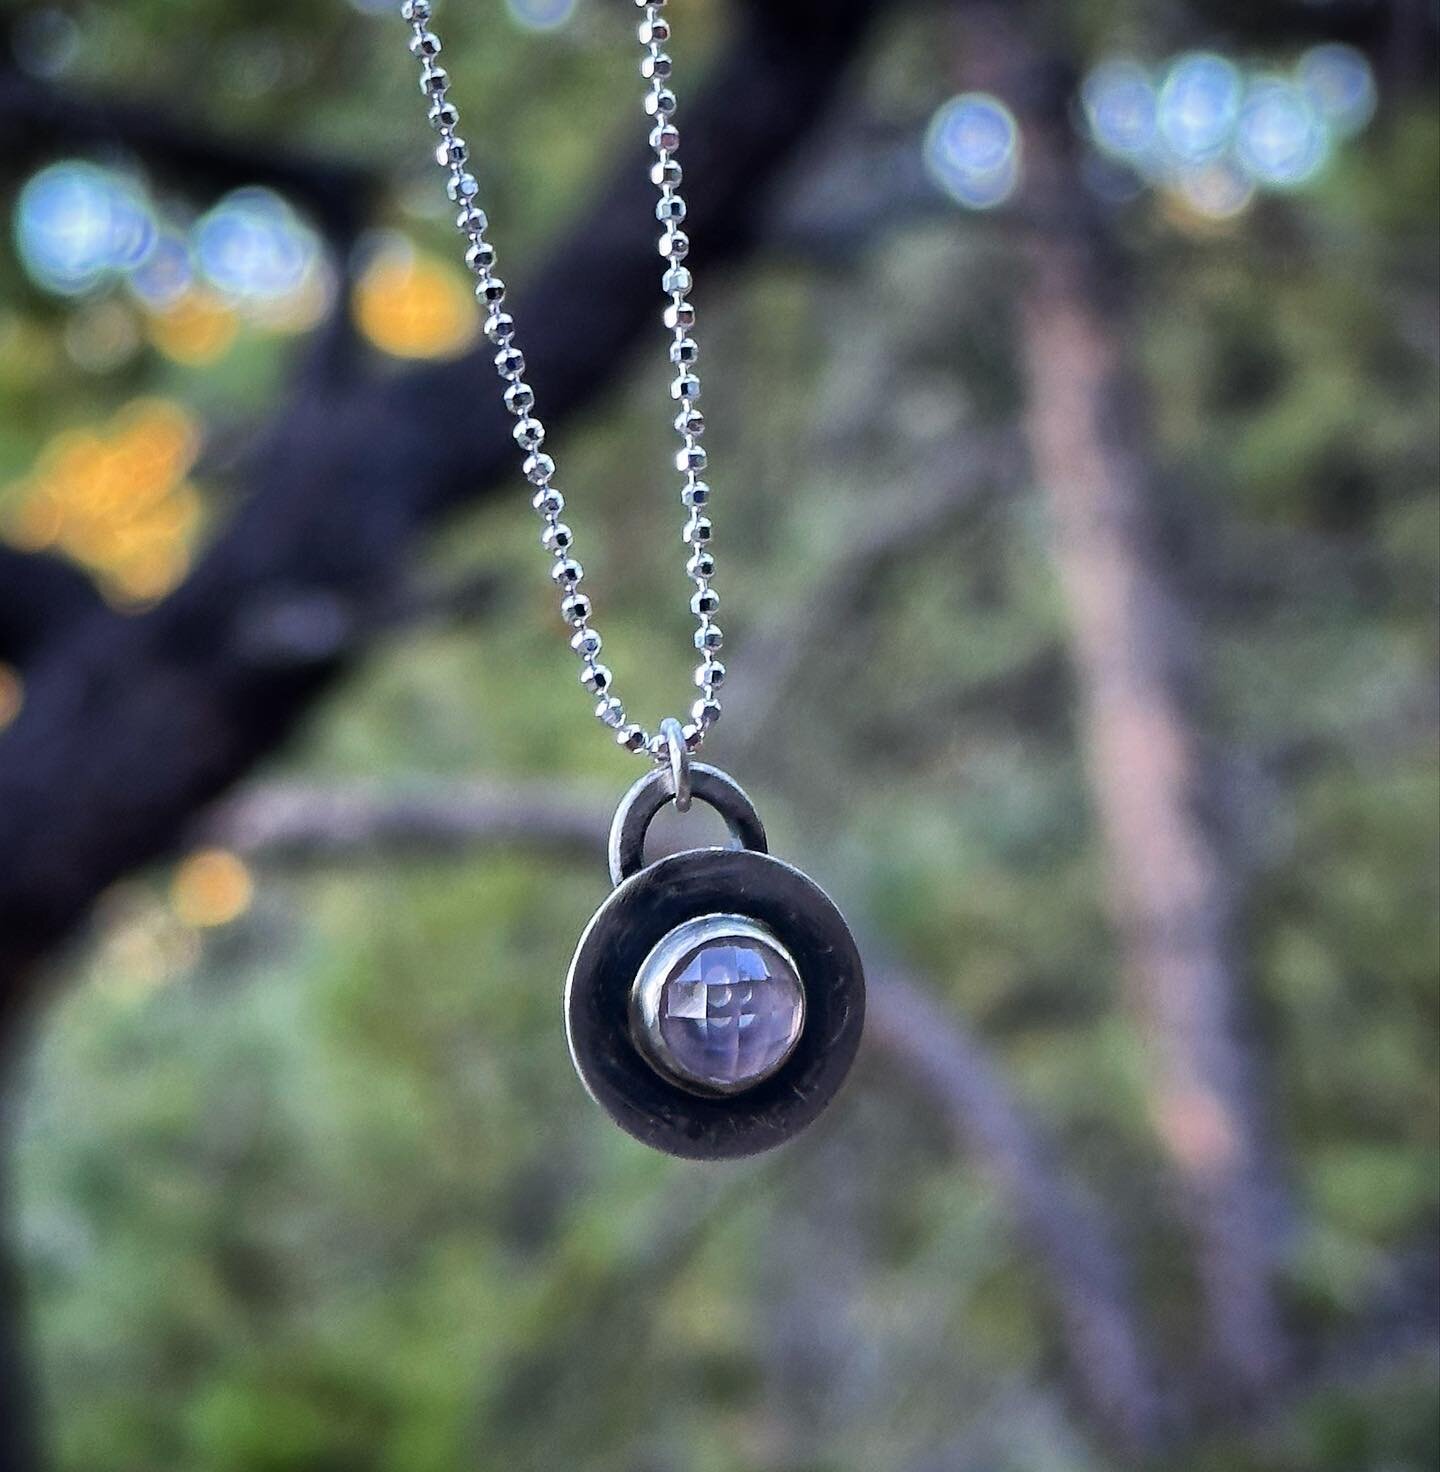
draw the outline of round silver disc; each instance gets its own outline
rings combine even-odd
[[[863,1028],[865,995],[862,963],[842,916],[821,889],[793,866],[751,849],[697,849],[662,858],[623,879],[586,926],[567,976],[565,1007],[567,1035],[576,1068],[588,1091],[617,1124],[646,1145],[684,1158],[714,1160],[753,1155],[787,1142],[812,1122],[834,1098],[853,1064]],[[788,1059],[768,1077],[737,1093],[724,1093],[681,1082],[652,1058],[631,1013],[635,982],[658,943],[691,920],[734,915],[743,909],[742,922],[761,927],[792,959],[804,989],[804,1025]]]
[[[745,1091],[776,1073],[794,1053],[805,1023],[805,991],[796,963],[771,931],[749,918],[729,913],[698,916],[671,930],[649,953],[635,978],[630,997],[631,1028],[638,1046],[653,1065],[684,1088],[708,1094],[734,1095]]]

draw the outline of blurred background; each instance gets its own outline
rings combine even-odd
[[[708,751],[757,797],[777,852],[814,872],[852,917],[872,972],[869,1040],[844,1098],[808,1136],[769,1158],[711,1167],[652,1156],[601,1117],[570,1071],[558,1001],[574,938],[606,891],[603,831],[636,767],[593,722],[566,648],[396,12],[381,0],[57,2],[0,9],[0,1020],[5,1044],[0,1467],[68,1472],[1100,1472],[1424,1472],[1437,1462],[1437,361],[1437,10],[1431,0],[1025,0],[672,0],[730,694]],[[437,10],[447,63],[619,686],[647,725],[693,696],[653,217],[630,0],[486,0]],[[702,813],[668,839],[712,841]]]

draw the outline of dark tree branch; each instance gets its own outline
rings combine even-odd
[[[0,660],[23,669],[40,655],[47,645],[55,644],[84,620],[102,611],[102,603],[92,583],[78,568],[51,555],[23,553],[0,542]]]
[[[372,211],[378,182],[376,173],[361,166],[269,150],[256,145],[221,139],[190,118],[127,102],[80,98],[6,67],[0,70],[0,177],[14,178],[60,154],[70,155],[88,148],[122,150],[136,157],[161,176],[193,192],[208,195],[247,185],[267,185],[306,207],[329,236],[341,243],[352,241]]]
[[[172,849],[192,816],[281,742],[355,653],[375,600],[393,596],[398,571],[424,529],[444,513],[512,481],[515,451],[483,349],[459,361],[314,385],[272,428],[251,475],[252,494],[183,587],[140,618],[94,615],[56,642],[29,673],[25,706],[0,743],[0,1012],[16,1008],[34,962],[78,924],[96,895],[117,876]],[[876,0],[796,0],[782,7],[750,1],[740,11],[734,36],[686,117],[687,173],[695,182],[691,220],[701,267],[738,262],[755,248],[764,198],[807,129],[817,124],[877,5]],[[628,148],[532,285],[514,293],[532,380],[554,426],[600,395],[652,317],[654,295],[653,201],[642,148]],[[416,134],[416,168],[423,167],[425,136]]]

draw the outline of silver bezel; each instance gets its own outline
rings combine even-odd
[[[635,977],[630,996],[630,1018],[632,1037],[649,1062],[669,1079],[691,1092],[714,1096],[735,1096],[749,1091],[778,1073],[792,1056],[804,1031],[806,1010],[805,979],[793,957],[772,931],[750,918],[736,914],[718,913],[691,918],[665,935],[648,954]],[[766,1069],[732,1085],[697,1078],[674,1057],[659,1025],[659,1005],[667,977],[685,954],[711,942],[738,938],[749,939],[778,954],[798,979],[800,990],[799,1023],[783,1053]]]

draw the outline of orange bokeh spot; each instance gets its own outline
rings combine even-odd
[[[166,400],[143,399],[126,406],[105,426],[61,432],[43,451],[31,476],[18,487],[18,498],[4,528],[9,541],[28,550],[56,549],[95,573],[105,591],[122,604],[153,600],[172,589],[188,570],[190,546],[201,515],[200,497],[187,475],[199,452],[199,432],[195,421],[182,406]]]
[[[233,344],[239,330],[239,318],[234,310],[214,294],[198,288],[188,291],[170,306],[147,315],[146,334],[157,349],[172,360],[188,366],[200,366],[214,362],[225,354]]]
[[[463,274],[432,257],[401,248],[381,254],[362,276],[355,290],[354,311],[360,330],[376,346],[398,357],[420,358],[453,356],[466,348],[473,339],[477,325],[477,310]]]
[[[198,927],[220,926],[231,922],[248,909],[253,897],[253,882],[249,869],[239,857],[228,850],[208,849],[192,853],[181,862],[173,877],[170,890],[172,907],[181,920]]]

